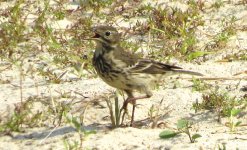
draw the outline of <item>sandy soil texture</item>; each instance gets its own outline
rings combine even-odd
[[[40,149],[84,149],[107,150],[130,150],[134,149],[143,150],[166,150],[170,149],[181,150],[179,149],[196,150],[221,149],[225,146],[227,150],[247,150],[247,112],[246,108],[247,100],[247,61],[238,59],[226,60],[226,56],[242,54],[241,56],[247,55],[247,5],[245,1],[225,1],[205,1],[204,7],[204,11],[200,11],[200,15],[205,22],[203,26],[199,26],[195,33],[199,40],[198,47],[199,47],[211,42],[207,35],[215,35],[223,29],[221,24],[223,19],[232,16],[236,17],[235,28],[236,26],[236,33],[230,37],[224,47],[203,57],[200,57],[190,62],[181,61],[173,57],[170,62],[187,70],[192,70],[206,75],[201,77],[202,81],[210,85],[205,91],[218,87],[219,91],[226,92],[229,97],[234,97],[237,99],[243,98],[245,106],[241,111],[238,117],[234,117],[234,121],[241,121],[241,125],[237,127],[233,133],[227,125],[229,122],[229,117],[222,117],[221,122],[217,122],[217,112],[209,110],[201,110],[195,113],[195,110],[191,108],[194,103],[203,101],[204,92],[193,89],[195,83],[190,75],[178,75],[165,78],[156,89],[153,90],[153,95],[150,99],[139,100],[137,105],[135,117],[136,123],[136,127],[123,127],[112,129],[109,111],[105,99],[111,99],[111,103],[115,100],[111,96],[116,90],[106,84],[93,73],[87,70],[83,70],[83,77],[73,74],[70,66],[63,69],[53,69],[57,67],[47,59],[40,60],[41,57],[49,57],[48,51],[43,51],[36,55],[31,55],[25,60],[22,68],[26,73],[24,78],[20,79],[20,68],[4,58],[0,60],[0,131],[2,131],[3,122],[17,111],[20,102],[33,101],[30,114],[40,111],[42,120],[36,124],[32,124],[32,119],[28,125],[23,125],[20,132],[5,131],[0,134],[0,149],[5,150],[10,149],[17,150],[21,149],[25,150]],[[193,134],[198,132],[202,137],[198,138],[195,143],[191,143],[187,135],[183,133],[169,139],[160,139],[159,134],[165,130],[177,130],[176,122],[182,118],[189,120],[194,123],[190,129]],[[186,11],[188,5],[182,1],[166,1],[162,2],[145,0],[140,2],[128,1],[124,2],[122,7],[131,10],[142,5],[148,5],[158,7],[176,7]],[[146,23],[148,16],[125,18],[130,14],[126,13],[116,17],[114,26],[118,28],[121,32],[125,29],[131,28],[137,21]],[[63,74],[61,82],[57,84],[48,82],[46,78],[37,73],[27,73],[29,69],[33,66],[35,68],[46,67],[58,74]],[[66,27],[73,25],[75,18],[69,20],[66,16],[63,20],[49,22],[52,28],[59,30],[66,30]],[[150,108],[159,109],[159,115],[163,115],[158,121],[159,126],[151,128],[153,121],[150,117]],[[66,116],[70,119],[74,117],[78,121],[80,117],[83,117],[83,133],[78,131],[76,127],[76,123],[69,122]],[[65,9],[73,13],[79,6],[78,2],[71,2],[69,1],[64,4]],[[3,10],[9,6],[13,6],[14,1],[7,1],[5,2],[0,2],[0,8]],[[95,18],[95,24],[105,24],[108,20],[103,18]],[[137,51],[142,51],[148,49],[148,45],[144,41],[140,46]],[[31,12],[25,23],[32,25],[34,15]],[[58,115],[62,108],[69,108],[66,114]],[[127,126],[130,121],[130,115],[123,121]],[[5,17],[0,17],[0,26],[5,22]],[[138,39],[138,35],[129,37],[130,41]],[[89,16],[92,11],[88,11],[79,15]],[[123,101],[123,97],[119,94],[120,105]],[[56,2],[51,1],[49,5],[57,5]],[[216,9],[214,5],[218,2],[220,7]],[[59,123],[59,116],[62,116],[62,124]],[[86,136],[85,132],[96,132]],[[128,109],[131,115],[131,104]],[[92,47],[87,50],[93,51]],[[136,2],[138,5],[132,7]],[[119,6],[116,11],[121,8]],[[138,95],[141,93],[134,93]]]

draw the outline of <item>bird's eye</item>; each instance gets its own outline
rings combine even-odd
[[[108,36],[112,33],[110,31],[106,31],[105,34],[107,36]]]

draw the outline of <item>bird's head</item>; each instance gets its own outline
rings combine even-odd
[[[93,28],[93,32],[96,34],[91,38],[89,39],[94,40],[97,42],[101,42],[99,43],[110,45],[114,45],[118,43],[119,43],[121,35],[118,32],[114,27],[110,26],[97,26]]]

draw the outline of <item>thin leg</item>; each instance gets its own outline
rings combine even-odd
[[[120,110],[120,114],[122,114],[123,109],[124,111],[122,117],[121,125],[122,123],[123,125],[124,118],[126,114],[128,112],[127,109],[128,102],[127,104],[128,99],[133,98],[134,97],[132,91],[128,90],[125,90],[125,91],[128,96],[128,97],[124,102],[122,108]]]
[[[122,118],[121,125],[123,125],[124,118],[126,113],[127,113],[127,112],[126,108],[123,113]],[[123,106],[120,110],[120,115],[121,115],[123,108]]]
[[[136,100],[141,99],[143,99],[151,97],[152,96],[147,95],[143,96],[135,97],[128,98],[126,99],[120,111],[120,114],[123,109],[124,111],[122,118],[122,123],[124,118],[124,117],[127,111],[127,107],[128,103],[132,103],[133,104],[132,113],[130,126],[132,126],[134,121],[134,116],[136,104]]]
[[[133,125],[134,119],[134,115],[136,104],[133,104],[132,113],[130,126],[132,127]]]
[[[151,91],[149,91],[146,87],[142,87],[143,89],[144,92],[145,90],[146,95],[137,97],[134,97],[132,92],[134,91],[129,90],[125,90],[126,94],[127,92],[128,97],[124,102],[122,108],[120,109],[120,113],[121,115],[123,109],[124,111],[124,112],[122,116],[122,120],[121,124],[123,123],[126,112],[127,114],[127,109],[128,103],[132,103],[133,104],[132,113],[130,126],[133,126],[134,118],[135,109],[136,105],[136,100],[141,99],[150,98],[152,95]]]

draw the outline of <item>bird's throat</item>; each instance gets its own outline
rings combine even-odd
[[[96,46],[95,55],[94,53],[95,57],[98,57],[99,55],[103,55],[110,52],[115,50],[117,47],[117,45],[113,44],[100,42],[98,41]]]

